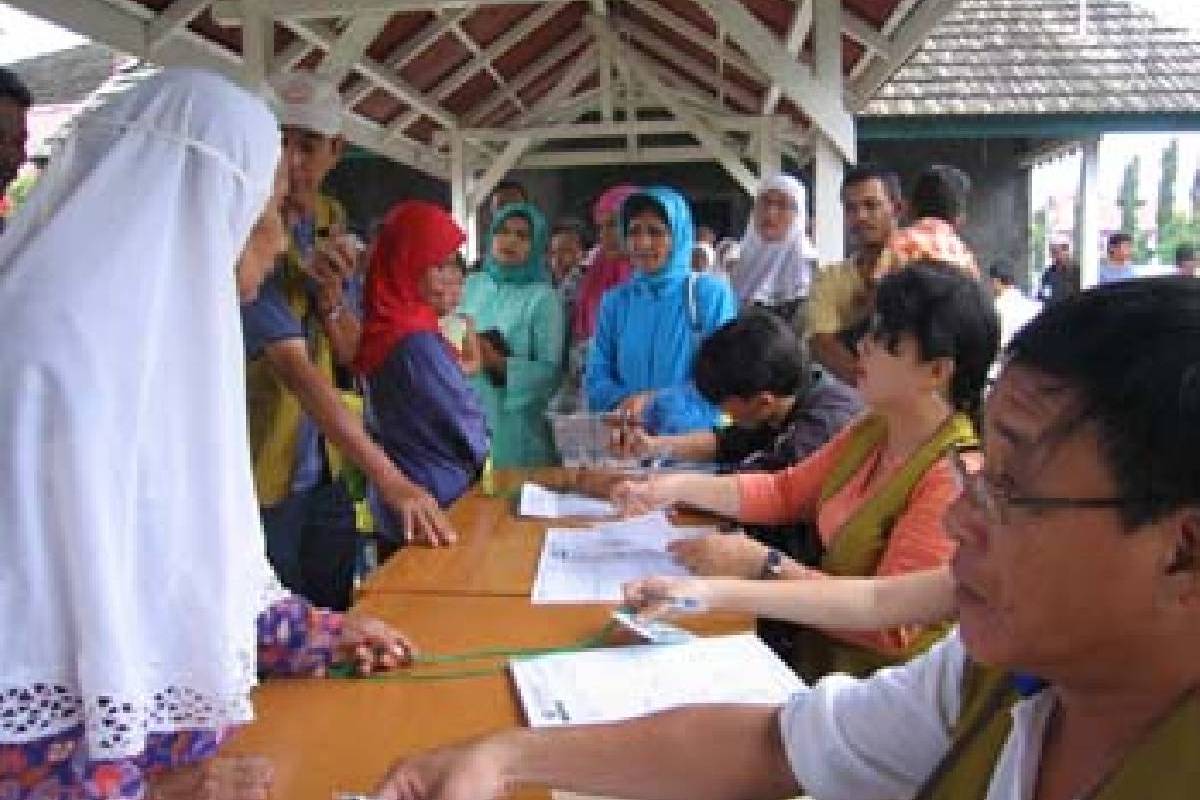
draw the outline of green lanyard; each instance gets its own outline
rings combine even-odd
[[[487,648],[448,654],[416,655],[411,662],[412,667],[436,667],[480,661],[526,659],[544,655],[579,652],[600,647],[606,644],[610,635],[618,625],[610,620],[601,630],[572,644],[537,648]],[[402,669],[376,675],[362,676],[355,673],[353,666],[346,664],[332,665],[326,674],[331,678],[376,681],[431,681],[461,679],[493,675],[505,671],[506,662],[478,668],[449,670],[429,669],[424,670]]]

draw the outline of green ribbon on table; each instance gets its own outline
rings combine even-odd
[[[461,679],[493,675],[502,672],[507,666],[503,663],[472,669],[415,671],[413,667],[433,667],[499,659],[524,659],[553,654],[579,652],[604,646],[612,632],[618,627],[616,622],[610,620],[601,630],[571,644],[536,648],[487,648],[447,654],[416,655],[409,666],[386,673],[363,676],[356,673],[350,663],[331,666],[327,672],[328,678],[376,681],[429,681]]]

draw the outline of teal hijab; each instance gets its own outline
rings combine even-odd
[[[627,238],[630,219],[628,213],[631,206],[636,206],[639,198],[650,198],[664,215],[671,235],[671,247],[666,260],[661,268],[650,274],[636,267],[631,280],[655,288],[682,280],[690,273],[694,236],[690,207],[682,195],[672,188],[664,186],[649,186],[628,197],[622,205],[621,218],[622,237]]]
[[[514,203],[503,206],[497,213],[489,229],[485,243],[485,257],[481,267],[496,283],[519,284],[527,284],[551,281],[545,260],[545,255],[548,242],[548,227],[545,218],[534,205],[526,203]],[[515,216],[523,216],[529,221],[531,230],[530,251],[525,262],[520,265],[502,265],[495,260],[492,249],[492,244],[497,231],[506,219]]]

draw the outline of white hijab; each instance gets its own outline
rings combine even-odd
[[[732,286],[740,302],[746,304],[757,302],[774,305],[807,296],[817,252],[806,233],[807,206],[805,189],[798,179],[785,174],[777,174],[765,180],[760,188],[759,199],[768,191],[773,190],[787,194],[793,201],[797,210],[793,223],[782,240],[774,242],[765,241],[759,233],[753,215],[748,223],[741,243],[739,259],[731,274]]]
[[[164,72],[83,119],[0,244],[0,504],[0,743],[26,742],[82,726],[90,759],[121,759],[143,751],[146,734],[222,727],[251,719],[249,692],[255,680],[255,617],[282,593],[265,558],[248,448],[243,350],[234,265],[268,197],[279,152],[278,125],[265,104],[216,75],[187,69]]]

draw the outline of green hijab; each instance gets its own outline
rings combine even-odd
[[[548,228],[545,218],[534,205],[526,203],[514,203],[503,206],[497,213],[489,229],[485,242],[485,257],[481,268],[497,283],[526,284],[550,281],[549,271],[546,266],[545,257],[548,240]],[[525,217],[529,221],[531,230],[530,249],[529,254],[525,262],[519,266],[511,265],[502,265],[495,260],[492,249],[493,240],[501,225],[509,218],[517,215]]]

